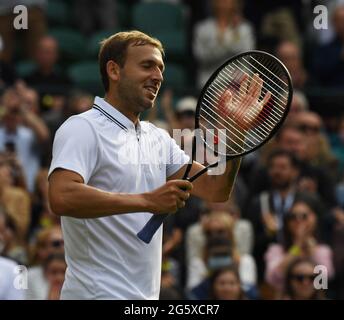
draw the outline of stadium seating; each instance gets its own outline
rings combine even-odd
[[[66,1],[56,0],[49,0],[47,3],[47,7],[46,11],[47,19],[49,23],[49,25],[54,26],[63,26],[70,25],[72,20],[72,11]]]
[[[135,28],[153,35],[158,32],[165,31],[184,30],[184,13],[183,6],[167,3],[161,2],[155,2],[153,3],[140,3],[134,6],[133,10],[132,19],[132,23]]]
[[[99,72],[98,62],[94,60],[89,61],[85,61],[74,64],[68,68],[68,74],[71,79],[77,88],[86,90],[94,94],[103,94],[103,89]]]
[[[69,28],[51,28],[49,34],[56,38],[59,44],[60,52],[62,57],[61,58],[67,62],[74,61],[86,58],[85,53],[87,42],[86,38],[79,32]]]
[[[31,60],[24,60],[16,63],[16,71],[19,77],[24,78],[30,74],[35,68],[35,63]]]

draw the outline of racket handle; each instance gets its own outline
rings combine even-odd
[[[165,219],[169,214],[159,214],[157,215],[153,215],[151,218],[142,229],[142,230],[137,233],[138,238],[140,239],[147,244],[149,244],[152,238],[156,232],[162,224]]]

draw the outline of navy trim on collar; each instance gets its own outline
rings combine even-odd
[[[120,122],[107,112],[98,105],[94,103],[92,107],[100,112],[110,120],[116,124],[122,129],[126,131],[128,131],[127,127]]]

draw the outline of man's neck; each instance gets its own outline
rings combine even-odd
[[[125,106],[124,106],[116,96],[108,93],[106,93],[104,97],[104,100],[108,103],[114,108],[116,109],[124,115],[129,119],[136,125],[138,122],[139,118],[139,114],[140,113],[136,114],[132,112]]]
[[[42,75],[47,76],[51,75],[54,71],[54,70],[53,66],[52,68],[50,67],[45,67],[41,66],[40,68],[39,66],[39,71]]]

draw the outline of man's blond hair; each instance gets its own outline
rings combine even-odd
[[[126,58],[127,51],[128,45],[138,46],[147,45],[151,45],[157,48],[161,53],[164,57],[164,50],[161,42],[157,39],[137,30],[132,31],[120,32],[113,35],[101,41],[101,45],[98,57],[100,72],[105,91],[107,92],[109,88],[109,80],[106,69],[107,62],[112,60],[113,61],[122,67],[124,66]]]

